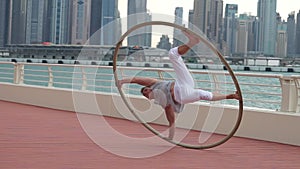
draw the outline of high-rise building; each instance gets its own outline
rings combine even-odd
[[[9,22],[8,40],[8,44],[25,44],[26,40],[26,26],[27,6],[27,1],[23,0],[12,0],[10,1],[9,10],[9,19],[10,17]]]
[[[44,20],[44,15],[45,9],[44,11],[45,5],[45,1],[37,0],[27,0],[27,5],[26,28],[26,44],[32,44],[39,43],[43,42],[43,30],[44,26],[43,25],[44,23],[43,18]]]
[[[115,20],[120,17],[118,9],[118,0],[91,0],[91,15],[90,38],[89,43],[95,45],[114,45],[117,41],[121,35],[121,30],[120,24]]]
[[[8,36],[9,28],[8,30],[9,20],[9,10],[10,0],[1,0],[0,3],[0,48],[5,46],[7,44],[8,40]]]
[[[259,20],[259,44],[260,50],[264,55],[269,56],[275,56],[275,48],[277,29],[276,19],[277,15],[276,10],[277,0],[259,0],[258,3],[258,12],[257,12]]]
[[[247,54],[248,48],[247,50],[248,44],[248,16],[246,15],[240,15],[240,16],[237,23],[237,27],[236,44],[236,50],[235,52],[241,55],[245,56]]]
[[[51,42],[51,35],[52,25],[51,27],[52,21],[53,5],[53,0],[43,0],[45,1],[44,3],[45,7],[44,8],[43,25],[43,41],[46,42]]]
[[[171,49],[171,44],[169,40],[169,37],[166,35],[162,35],[159,42],[158,43],[156,47],[162,49],[166,49],[167,51]]]
[[[74,0],[72,3],[73,8],[72,13],[72,22],[71,33],[72,31],[71,40],[71,44],[85,44],[89,37],[90,25],[90,19],[91,15],[90,14],[91,0]]]
[[[223,16],[223,0],[211,0],[211,5],[209,21],[209,31],[208,36],[211,41],[220,49],[222,48],[221,46],[223,38],[222,36]]]
[[[300,55],[300,9],[299,12],[297,14],[297,19],[296,23],[297,21],[296,28],[296,43],[295,47],[296,51],[296,54]]]
[[[194,7],[193,24],[201,30],[218,49],[222,48],[221,44],[223,39],[222,34],[223,11],[223,0],[195,0],[194,3]]]
[[[127,24],[127,28],[129,29],[133,26],[143,22],[150,21],[152,20],[151,14],[147,10],[147,0],[128,0],[128,10],[127,15],[128,13]],[[152,26],[145,26],[133,32],[133,34],[129,35],[128,40],[128,45],[133,46],[137,45],[140,46],[151,46],[152,37]]]
[[[194,6],[193,21],[193,25],[200,29],[206,36],[208,33],[209,26],[209,22],[210,4],[210,0],[194,0]]]
[[[100,35],[99,30],[101,29],[102,25],[101,26],[102,10],[102,0],[91,0],[91,8],[90,25],[90,38],[89,43],[94,45],[96,44],[100,44]]]
[[[53,42],[54,36],[53,21],[55,9],[57,7],[55,3],[58,0],[21,0],[23,1],[15,0],[6,0],[7,10],[8,11],[7,16],[8,24],[6,24],[7,30],[7,44],[29,44],[40,43],[45,41],[49,41]],[[20,32],[17,34],[14,32]]]
[[[278,22],[277,29],[278,27],[277,32],[276,49],[276,56],[279,57],[286,57],[287,55],[287,23],[283,22]]]
[[[128,0],[128,15],[140,13],[146,13],[147,11],[147,0]]]
[[[71,38],[71,22],[72,0],[52,0],[52,15],[51,22],[50,39],[52,43],[59,44],[70,44]]]
[[[236,4],[226,4],[225,10],[224,25],[224,38],[223,38],[227,45],[228,51],[229,52],[225,55],[230,55],[235,52],[236,27],[237,18],[236,16],[238,12],[238,5]]]
[[[118,8],[118,0],[102,0],[102,11],[101,26],[104,28],[102,32],[101,30],[101,38],[100,45],[114,45],[120,37],[120,29],[121,29],[116,21],[116,19],[120,17],[119,15]]]
[[[258,30],[258,26],[257,21],[258,23],[256,16],[249,15],[248,18],[248,45],[247,49],[248,47],[248,53],[251,52],[255,52],[257,51],[256,44],[256,39]]]
[[[189,24],[188,22],[188,28],[193,30],[193,26],[194,14],[194,10],[189,10],[188,20]]]
[[[174,23],[178,25],[182,25],[183,23],[183,7],[176,7],[175,12],[175,19]],[[173,36],[173,47],[175,47],[180,45],[183,43],[179,40],[181,39],[180,37],[182,34],[180,30],[178,29],[174,29]]]
[[[289,14],[287,20],[287,50],[288,56],[295,54],[295,39],[296,41],[295,37],[296,33],[295,28],[296,28],[295,19],[295,12],[293,12]]]

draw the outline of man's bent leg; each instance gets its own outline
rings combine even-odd
[[[181,56],[178,52],[178,47],[177,47],[170,49],[169,53],[169,57],[172,64],[174,68],[175,73],[177,77],[176,81],[181,85],[187,85],[193,88],[194,88],[194,82],[193,78],[190,73],[185,64]]]

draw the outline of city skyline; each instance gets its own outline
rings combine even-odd
[[[122,33],[138,23],[153,20],[157,20],[177,23],[181,17],[179,25],[184,25],[190,29],[200,33],[204,37],[205,37],[219,50],[224,54],[229,56],[236,55],[259,55],[287,57],[297,53],[286,46],[292,45],[298,48],[300,32],[300,10],[289,16],[288,22],[284,22],[284,17],[275,13],[280,11],[277,7],[277,0],[257,0],[257,5],[253,6],[258,9],[256,15],[238,9],[239,4],[230,3],[226,0],[188,0],[180,6],[177,5],[178,0],[167,0],[157,5],[158,1],[136,0],[107,0],[99,1],[89,0],[85,1],[81,0],[70,1],[56,0],[39,1],[39,0],[14,1],[6,0],[2,7],[7,6],[6,13],[0,22],[8,25],[2,28],[2,35],[5,41],[1,45],[10,44],[37,44],[45,42],[49,42],[55,44],[75,44],[79,45],[87,43],[91,45],[111,45],[115,44]],[[162,46],[178,45],[176,41],[177,33],[171,28],[163,29],[149,26],[141,33],[131,34],[123,45],[155,47],[169,50]],[[19,31],[25,34],[12,34]],[[185,14],[188,14],[188,19],[183,18]],[[188,8],[184,7],[186,5],[192,5]],[[165,2],[170,2],[170,4],[164,5]],[[122,20],[116,19],[121,16]],[[154,5],[158,6],[155,8],[151,7]],[[158,11],[163,9],[163,13]],[[177,15],[177,19],[173,16]]]
[[[176,6],[177,7],[183,7],[183,19],[188,22],[188,14],[189,10],[193,9],[194,1],[195,0],[185,0],[185,3],[182,3],[182,0],[166,0],[162,1],[158,0],[152,0],[147,2],[147,9],[152,13],[171,15],[173,16],[175,11]],[[238,14],[249,13],[252,15],[256,16],[257,14],[257,6],[258,0],[240,1],[242,0],[223,0],[223,7],[225,12],[225,8],[226,4],[237,4],[238,6]],[[287,4],[285,0],[277,0],[277,12],[279,12],[283,20],[287,20],[288,16],[288,14],[292,12],[294,10],[297,14],[300,9],[300,1],[298,0],[289,0]],[[127,0],[119,0],[119,4],[120,16],[122,17],[126,17],[127,15]]]

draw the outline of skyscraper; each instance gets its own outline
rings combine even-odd
[[[208,36],[211,41],[220,49],[222,48],[221,46],[223,38],[222,35],[223,16],[223,0],[211,0],[211,4],[209,20],[209,32]]]
[[[247,46],[248,50],[246,51],[256,52],[257,50],[256,45],[256,41],[258,29],[257,19],[256,16],[249,15],[248,18],[248,23],[247,21],[248,27],[248,48]]]
[[[194,18],[193,20],[194,16],[194,10],[189,10],[188,21],[188,28],[192,29],[193,31],[193,25],[194,27],[193,22]]]
[[[44,11],[45,5],[45,1],[37,0],[27,0],[27,5],[26,28],[26,44],[30,44],[39,43],[43,42],[43,27],[44,29],[43,23],[44,15],[45,9]]]
[[[52,19],[53,7],[53,3],[52,1],[54,0],[44,0],[45,2],[44,1],[45,9],[44,7],[43,29],[43,41],[46,42],[51,42],[51,29]]]
[[[279,22],[277,26],[278,30],[277,28],[277,32],[276,49],[276,56],[279,57],[286,57],[287,55],[287,24],[282,22]]]
[[[175,12],[175,19],[174,23],[178,25],[182,25],[183,23],[183,7],[176,7]],[[181,31],[177,29],[174,29],[173,38],[173,47],[174,47],[178,46],[182,44],[182,41],[181,43],[179,39],[181,38],[178,36],[182,35]]]
[[[90,17],[91,17],[90,13],[91,1],[89,0],[76,0],[72,2],[73,9],[72,12],[72,22],[71,33],[72,31],[71,40],[71,44],[85,44],[89,37],[90,25]]]
[[[147,10],[147,0],[128,0],[128,9],[127,28],[129,29],[133,26],[140,23],[152,20],[151,15]],[[152,26],[147,26],[139,29],[133,32],[134,34],[129,35],[128,40],[128,45],[133,46],[137,45],[140,46],[151,46],[151,44]]]
[[[91,5],[90,28],[90,38],[89,43],[92,44],[100,44],[100,35],[98,30],[100,29],[102,25],[101,26],[102,10],[102,0],[91,0]]]
[[[259,44],[260,50],[264,55],[269,56],[275,56],[275,52],[276,34],[277,30],[276,19],[277,15],[276,12],[276,8],[277,0],[259,0],[258,3],[258,8],[259,28]]]
[[[118,6],[118,0],[91,0],[91,19],[90,36],[91,36],[90,40],[90,44],[101,45],[114,45],[119,37],[120,37],[120,25],[116,21],[120,16],[119,17]]]
[[[120,35],[119,33],[121,28],[119,27],[117,22],[113,22],[119,17],[118,8],[118,0],[102,0],[103,5],[102,6],[102,14],[101,25],[106,27],[104,31],[102,31],[101,38],[101,45],[114,45],[120,37]]]
[[[9,10],[10,0],[1,0],[0,3],[0,47],[4,47],[7,44],[8,40],[8,27],[9,19],[8,21],[9,15]]]
[[[194,3],[194,7],[193,24],[201,30],[217,48],[221,49],[222,39],[222,32],[223,12],[223,0],[195,0]]]
[[[298,54],[299,56],[300,52],[300,9],[298,13],[297,12],[297,17],[296,32],[296,46],[295,44],[296,54]]]
[[[52,0],[52,11],[51,26],[50,39],[52,43],[59,44],[70,44],[71,38],[71,9],[72,5],[71,0]]]
[[[226,4],[225,12],[224,25],[224,40],[226,43],[228,47],[228,54],[226,55],[234,53],[235,49],[236,29],[236,24],[237,20],[236,16],[238,12],[238,5],[236,4]]]
[[[40,43],[46,41],[50,41],[56,44],[56,38],[59,34],[55,34],[55,29],[60,27],[62,25],[59,18],[56,23],[54,18],[58,3],[61,7],[62,2],[67,0],[21,0],[23,1],[17,0],[6,0],[7,9],[8,13],[7,16],[8,24],[6,24],[7,30],[7,44],[29,44]],[[61,12],[57,15],[60,16]],[[69,22],[64,24],[70,24]],[[58,10],[61,11],[61,9]]]
[[[292,55],[295,54],[295,39],[296,41],[295,37],[296,33],[295,28],[296,28],[295,19],[295,12],[293,12],[288,15],[287,24],[287,51],[288,55]]]
[[[237,31],[236,40],[237,38],[236,47],[236,53],[243,55],[243,56],[247,54],[248,48],[247,50],[248,44],[248,16],[244,14],[241,14],[239,18],[237,23]]]
[[[208,33],[209,18],[210,8],[210,0],[194,0],[194,6],[193,21],[193,25],[200,29],[206,36]]]
[[[25,44],[26,40],[26,26],[27,6],[27,1],[23,0],[12,0],[10,1],[9,10],[9,19],[9,25],[8,40],[8,44]]]

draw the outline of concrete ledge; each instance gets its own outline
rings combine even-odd
[[[75,91],[64,89],[9,84],[1,83],[0,96],[1,100],[14,102],[50,108],[83,113],[89,113],[133,120],[136,120],[124,104],[120,96],[115,94]],[[269,141],[300,146],[300,137],[299,133],[300,123],[300,115],[282,112],[277,112],[268,110],[245,108],[241,125],[235,136],[250,138]],[[206,103],[188,104],[182,113],[178,114],[176,123],[177,127],[199,129],[208,124],[215,124],[215,132],[222,134],[226,134],[232,129],[237,117],[237,107]],[[143,112],[142,118],[149,122],[161,124],[167,124],[167,122],[162,109],[142,97],[135,96],[135,97],[128,98],[130,102],[136,109],[136,111]],[[217,116],[218,120],[215,119]]]

